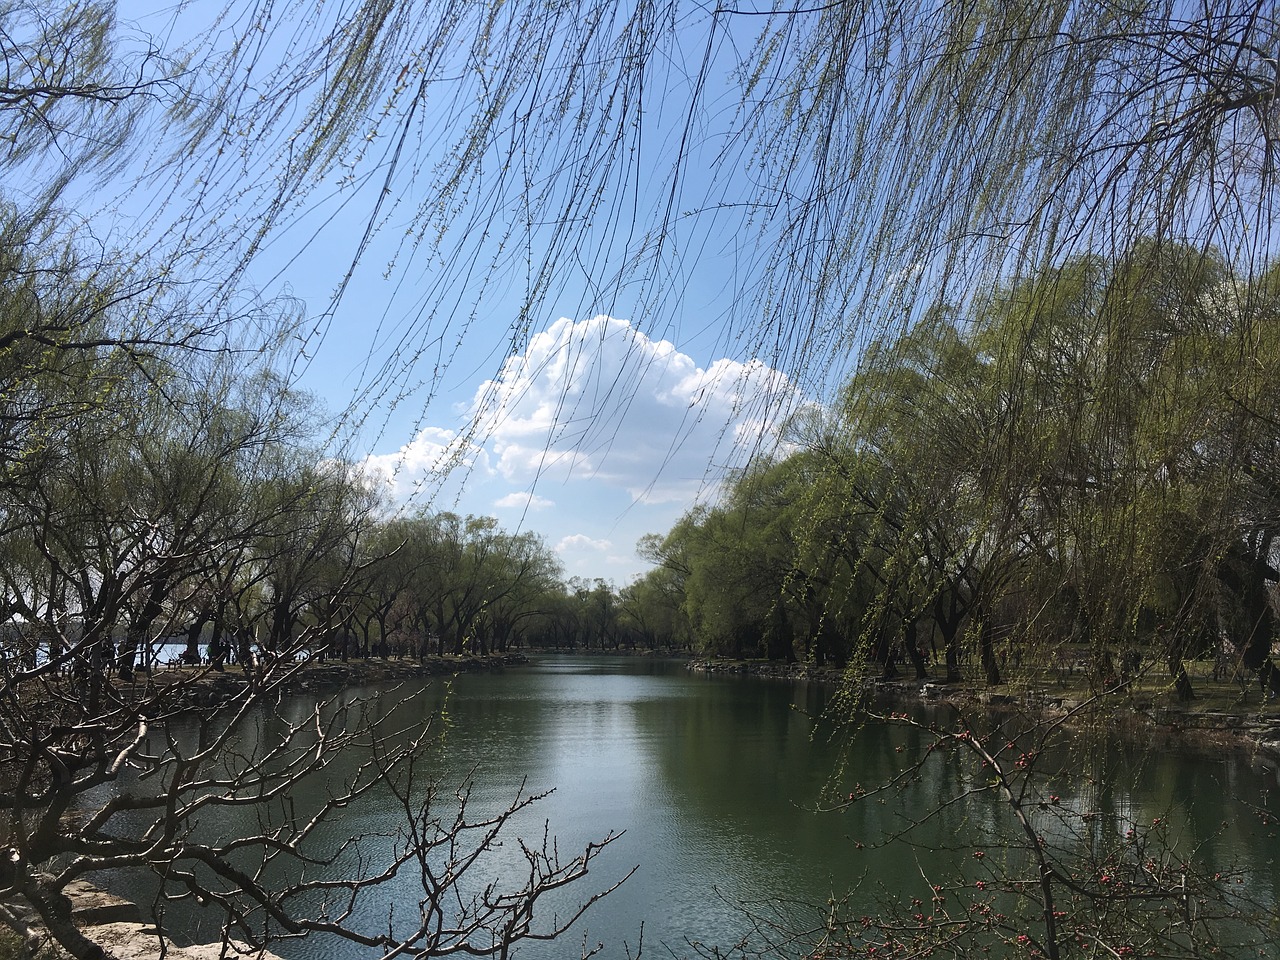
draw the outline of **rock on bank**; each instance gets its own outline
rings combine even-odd
[[[215,943],[179,947],[166,940],[163,946],[156,926],[143,922],[141,910],[136,904],[102,890],[87,881],[73,881],[63,892],[70,902],[71,919],[90,940],[102,947],[107,956],[120,960],[154,960],[162,955],[168,960],[219,960],[240,956],[253,957],[259,960],[283,960],[269,951],[253,950],[244,945]],[[8,910],[24,929],[35,956],[64,958],[69,955],[52,943],[30,909],[21,903],[8,903]]]

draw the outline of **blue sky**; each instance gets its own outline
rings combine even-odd
[[[643,159],[601,194],[592,224],[574,232],[576,248],[561,252],[553,276],[538,278],[539,259],[558,236],[546,227],[522,228],[510,195],[484,205],[482,181],[472,193],[480,207],[460,207],[445,231],[452,256],[407,238],[444,154],[432,153],[431,136],[447,143],[454,131],[428,111],[415,135],[414,154],[379,203],[387,148],[385,130],[369,130],[370,151],[354,180],[341,184],[335,174],[317,188],[250,261],[242,282],[263,297],[295,297],[307,318],[296,382],[345,418],[346,453],[385,485],[395,505],[494,516],[505,529],[538,531],[561,559],[567,575],[625,583],[646,568],[634,549],[642,534],[664,532],[697,501],[714,498],[725,473],[770,443],[772,424],[800,399],[794,384],[757,357],[741,296],[752,251],[741,249],[742,225],[725,190],[692,215],[678,211],[661,235],[667,271],[660,282],[614,283],[630,259],[656,242],[645,213],[668,202],[670,154],[682,131],[690,69],[677,46],[670,62],[655,69],[662,90],[646,106]],[[180,42],[200,30],[214,4],[189,7],[173,27],[168,3],[122,0],[118,16],[127,30]],[[147,190],[102,199],[96,215],[124,237],[162,208]],[[249,211],[269,193],[271,155],[256,155],[221,186]],[[378,230],[334,306],[334,294],[347,273],[375,208]],[[694,152],[682,187],[697,194],[704,156]],[[575,197],[554,185],[547,208],[577,210]],[[688,55],[700,58],[705,40],[692,23]],[[540,281],[546,289],[528,313],[528,287]],[[560,144],[531,144],[555,159]],[[249,212],[242,229],[247,237],[256,214]]]

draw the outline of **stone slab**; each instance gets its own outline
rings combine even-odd
[[[117,922],[84,927],[85,934],[118,960],[155,960],[160,954],[160,946],[155,926],[138,923]],[[168,960],[233,960],[237,958],[253,958],[257,960],[283,960],[271,951],[254,951],[241,944],[233,944],[227,949],[220,943],[181,947],[166,943],[164,957]]]

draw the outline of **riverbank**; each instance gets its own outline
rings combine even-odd
[[[1150,737],[1166,748],[1199,753],[1228,749],[1245,753],[1271,764],[1280,765],[1280,703],[1268,703],[1257,690],[1242,689],[1237,682],[1193,676],[1201,692],[1196,699],[1182,704],[1157,683],[1137,683],[1128,691],[1113,696],[1107,705],[1109,723],[1115,732]],[[1081,676],[1073,673],[1065,678],[1053,677],[1041,683],[1011,683],[992,688],[965,681],[946,683],[930,677],[923,680],[867,678],[863,682],[863,692],[880,707],[907,704],[949,705],[959,710],[989,709],[1033,711],[1050,719],[1064,719],[1080,712],[1091,696]],[[716,659],[690,660],[690,671],[712,674],[743,675],[772,679],[840,684],[846,681],[843,669],[802,664]],[[1097,713],[1080,714],[1081,726]]]
[[[74,881],[64,891],[72,921],[90,939],[116,960],[152,960],[161,955],[162,945],[157,928],[145,921],[138,905],[101,889],[86,881]],[[30,907],[21,902],[11,901],[3,905],[6,924],[13,933],[0,938],[0,960],[32,955],[40,960],[69,960],[70,954],[52,941]],[[163,943],[163,956],[168,960],[220,960],[228,956],[251,955],[257,960],[283,960],[271,951],[254,951],[244,945],[234,944],[241,951],[229,953],[223,943],[198,944],[184,947],[176,946],[166,939]]]
[[[521,652],[483,656],[430,656],[420,659],[389,659],[309,660],[275,665],[265,681],[248,671],[233,666],[219,672],[211,668],[176,665],[159,670],[144,680],[152,685],[157,699],[167,711],[210,707],[233,699],[248,691],[253,684],[264,682],[270,691],[284,695],[333,692],[341,689],[452,676],[464,673],[491,673],[528,664],[530,659]]]

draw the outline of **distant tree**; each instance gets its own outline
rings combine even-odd
[[[543,617],[554,608],[555,598],[562,585],[563,570],[558,559],[538,534],[528,531],[518,534],[504,534],[501,543],[498,569],[491,578],[484,618],[488,652],[504,653],[523,636],[526,629],[534,620]]]
[[[417,608],[414,600],[418,593],[418,584],[434,575],[418,534],[428,521],[424,515],[388,519],[378,523],[364,539],[363,553],[371,562],[365,590],[357,603],[357,617],[363,624],[364,641],[360,652],[367,656],[376,649],[386,655],[394,648],[402,654],[419,655],[426,641],[425,624],[415,615]]]
[[[618,601],[621,624],[628,633],[636,638],[636,643],[649,649],[679,650],[688,648],[692,642],[683,605],[683,594],[670,570],[658,568],[648,572],[619,591]]]

